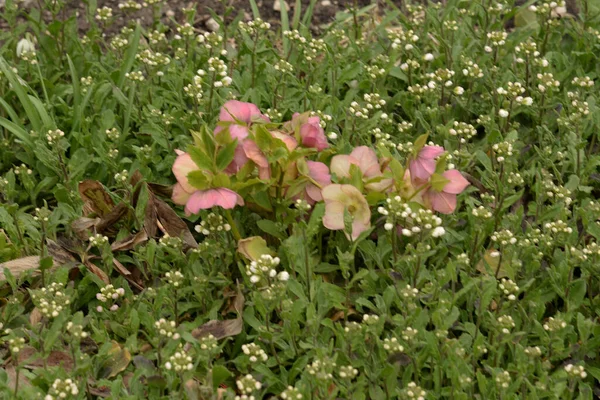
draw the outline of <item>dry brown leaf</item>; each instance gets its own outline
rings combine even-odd
[[[123,347],[116,341],[111,341],[112,346],[108,353],[109,356],[103,364],[98,374],[99,377],[106,379],[113,377],[117,375],[121,372],[125,370],[131,361],[131,355],[127,349]]]
[[[115,258],[113,256],[113,263],[115,267],[119,273],[126,276],[131,275],[131,272],[123,266],[123,264]]]
[[[37,350],[31,347],[26,347],[20,352],[18,357],[19,361],[19,365],[25,366],[27,368],[31,369],[40,368],[44,368],[44,362]],[[46,366],[52,367],[59,366],[63,369],[68,371],[72,370],[74,364],[72,358],[68,353],[60,351],[52,351],[48,356],[46,360]]]
[[[195,400],[200,399],[200,388],[199,384],[196,380],[192,379],[188,380],[184,383],[184,389],[188,399],[191,400]]]
[[[243,319],[239,317],[235,319],[223,320],[212,320],[193,330],[192,335],[196,338],[203,337],[212,334],[217,340],[228,337],[237,335],[241,332],[243,325]]]
[[[107,231],[128,213],[129,209],[128,205],[124,203],[120,203],[116,206],[97,223],[96,227],[97,233],[103,233]]]
[[[196,248],[198,245],[188,228],[187,224],[183,221],[167,203],[155,197],[154,202],[156,209],[158,219],[168,234],[173,237],[180,237],[187,247]]]
[[[87,240],[90,236],[92,232],[94,232],[97,225],[101,220],[100,218],[96,218],[80,217],[71,223],[71,227],[74,231],[77,236],[82,240]]]
[[[8,365],[3,368],[6,373],[8,378],[7,385],[10,390],[14,392],[16,380],[16,368],[12,365]],[[19,387],[21,388],[25,386],[30,387],[31,383],[24,374],[21,373],[19,379]]]
[[[83,212],[84,216],[87,216],[91,214],[95,214],[102,217],[110,213],[110,212],[114,207],[114,203],[108,193],[100,182],[93,180],[85,180],[79,183],[79,190],[80,196],[84,203]]]
[[[88,260],[85,260],[84,263],[90,272],[91,272],[100,278],[104,283],[109,284],[110,284],[110,281],[108,276],[104,271]]]
[[[238,283],[237,290],[235,291],[227,287],[224,291],[224,297],[227,299],[228,303],[227,307],[220,313],[224,316],[232,312],[236,312],[240,315],[244,307],[245,302],[245,298]]]
[[[39,267],[40,256],[30,256],[8,261],[0,264],[0,281],[6,280],[4,273],[4,268],[7,268],[13,276],[18,277],[25,272],[31,270],[37,270]],[[73,263],[74,267],[76,261],[74,257],[60,246],[60,245],[53,241],[48,239],[46,242],[48,255],[53,257],[54,263],[53,267],[50,270],[52,271],[58,267]],[[38,275],[40,271],[34,271],[34,275]]]
[[[117,251],[130,250],[134,248],[139,244],[146,242],[148,238],[146,231],[141,231],[135,234],[130,235],[120,240],[116,241],[111,244],[111,251]]]
[[[43,316],[37,307],[34,307],[31,312],[29,317],[29,321],[31,326],[37,326],[41,321],[43,317]]]

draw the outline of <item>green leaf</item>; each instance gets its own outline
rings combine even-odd
[[[428,134],[422,134],[424,135],[420,135],[415,141],[413,147],[414,154],[418,154],[420,150],[424,147],[426,143],[428,138]]]
[[[232,376],[231,372],[225,367],[221,365],[215,365],[211,371],[212,375],[212,380],[213,388],[215,389],[229,378]]]
[[[146,210],[149,199],[149,192],[146,184],[144,183],[140,185],[140,188],[135,211],[136,219],[141,226],[137,227],[141,229],[143,225],[145,220]]]
[[[188,153],[194,162],[200,169],[208,171],[214,172],[214,167],[212,162],[212,158],[210,157],[201,149],[190,144],[187,149]]]
[[[27,116],[32,125],[34,130],[41,133],[42,128],[42,124],[38,113],[27,94],[23,85],[21,85],[19,78],[8,64],[3,57],[0,57],[0,70],[9,81],[21,104],[25,110]]]
[[[141,30],[139,22],[136,27],[130,40],[130,44],[125,53],[122,63],[117,84],[119,89],[123,89],[124,84],[126,77],[125,75],[130,72],[135,60],[139,43]]]
[[[235,151],[237,147],[237,139],[222,148],[217,155],[216,160],[216,164],[217,170],[221,171],[225,169],[232,161],[234,159]]]
[[[276,223],[270,220],[269,220],[264,219],[257,222],[257,225],[262,231],[280,239],[285,239],[285,236],[283,235],[281,227]]]
[[[450,181],[440,174],[435,173],[431,175],[430,182],[432,188],[438,192],[442,192],[444,188]]]

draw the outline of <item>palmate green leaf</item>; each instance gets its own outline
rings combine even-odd
[[[194,162],[200,169],[208,171],[214,172],[214,167],[213,163],[212,158],[207,155],[203,150],[195,146],[191,145],[186,149],[188,153]]]
[[[237,139],[221,148],[218,153],[216,159],[216,166],[218,171],[222,171],[233,161],[235,153],[238,143]]]

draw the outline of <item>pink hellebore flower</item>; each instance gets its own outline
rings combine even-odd
[[[235,205],[244,205],[244,202],[240,195],[230,189],[224,188],[214,188],[216,189],[200,190],[195,191],[189,198],[185,206],[186,215],[196,214],[202,209],[209,209],[216,206],[219,206],[225,209],[231,209],[235,207]]]
[[[356,165],[362,173],[365,181],[382,176],[381,167],[375,151],[367,146],[358,146],[348,155],[337,155],[332,158],[331,163],[331,172],[335,174],[339,178],[350,178],[350,169],[351,165]],[[369,183],[365,186],[368,190],[379,191],[383,191],[392,185],[392,179],[381,179],[381,181]]]
[[[355,186],[344,184],[331,184],[322,189],[321,193],[325,203],[325,214],[323,218],[323,225],[330,230],[345,230],[344,217],[344,213],[346,209],[353,218],[351,237],[354,241],[364,231],[370,227],[371,212],[368,203],[360,191]]]
[[[185,205],[185,211],[187,215],[196,213],[201,209],[211,208],[215,206],[220,206],[224,208],[233,208],[236,204],[243,205],[243,199],[236,193],[229,189],[224,188],[220,188],[205,190],[199,190],[190,184],[187,178],[188,174],[199,169],[193,161],[188,153],[176,149],[178,156],[173,165],[172,170],[177,180],[177,184],[174,185],[172,195],[173,202],[180,205]]]
[[[312,116],[314,117],[309,117],[307,122],[300,126],[300,135],[303,147],[315,148],[320,151],[325,149],[329,147],[325,134],[324,130],[319,123],[320,119],[316,116]]]
[[[444,214],[450,214],[455,210],[457,203],[457,194],[460,194],[470,184],[462,175],[458,170],[448,170],[441,175],[449,181],[440,192],[430,187],[426,192],[425,196],[430,203],[432,209]]]
[[[421,149],[416,159],[410,161],[409,166],[412,178],[426,181],[435,172],[436,164],[435,159],[444,153],[444,148],[440,146],[430,146],[426,145]]]
[[[268,161],[266,157],[262,152],[256,143],[250,139],[245,139],[242,144],[243,150],[246,157],[254,162],[258,166],[259,170],[259,178],[265,180],[270,179],[271,174],[270,167]]]
[[[316,202],[323,200],[321,189],[331,184],[331,176],[329,173],[329,169],[326,164],[319,162],[311,161],[307,161],[308,171],[309,169],[309,175],[314,181],[320,185],[319,187],[312,183],[308,183],[305,189],[305,198],[310,205],[314,204]]]
[[[230,136],[234,139],[243,140],[248,136],[249,130],[249,125],[253,122],[260,119],[269,122],[269,118],[262,114],[257,106],[251,103],[243,102],[235,100],[230,100],[224,104],[220,111],[219,120],[221,122],[230,122],[229,127]],[[217,126],[214,131],[214,135],[225,129],[223,126]]]

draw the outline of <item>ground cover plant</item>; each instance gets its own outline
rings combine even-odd
[[[598,273],[600,226],[597,81],[600,44],[600,3],[592,0],[507,2],[492,0],[352,4],[325,27],[310,24],[317,2],[280,3],[281,19],[275,25],[261,19],[259,6],[251,0],[252,16],[226,3],[210,32],[197,27],[194,7],[163,19],[163,1],[123,2],[113,9],[90,0],[77,14],[63,0],[41,1],[30,9],[8,0],[1,12],[8,29],[0,35],[0,285],[0,389],[3,398],[224,399],[591,399],[600,395],[600,283]],[[136,23],[136,13],[151,10],[153,23]]]

